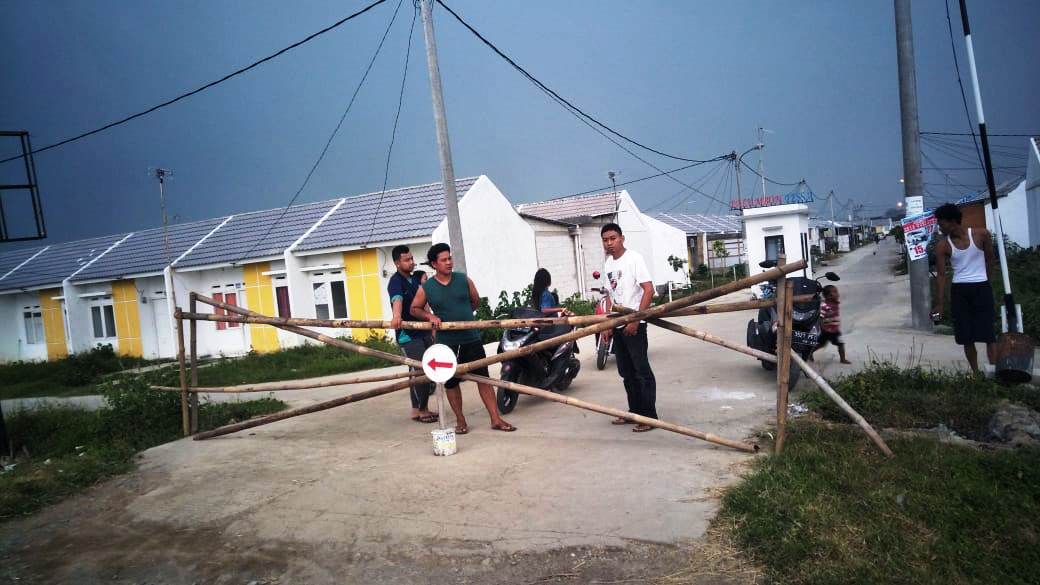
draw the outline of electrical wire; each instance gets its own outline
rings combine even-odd
[[[645,213],[671,203],[675,198],[689,190],[685,185],[680,190],[660,201],[644,209]],[[703,187],[704,184],[722,168],[727,165],[725,162],[719,162],[710,169],[695,182],[698,188]]]
[[[804,178],[802,181],[790,183],[788,182],[779,182],[762,175],[755,169],[746,162],[741,160],[741,164],[753,173],[768,182],[778,186],[798,186],[804,182]]]
[[[278,57],[324,34],[369,11],[388,0],[377,0],[354,13],[274,53],[236,70],[218,79],[205,84],[193,90],[183,93],[176,97],[136,113],[94,129],[43,147],[32,150],[29,154],[33,155],[65,145],[104,131],[149,114],[199,93],[244,73]],[[22,154],[0,160],[0,164],[23,158],[28,155]]]
[[[1017,133],[987,133],[987,137],[1024,137],[1029,138],[1040,137],[1040,132],[1028,133],[1023,134]],[[951,132],[936,132],[920,132],[921,135],[942,136],[951,136],[966,137],[974,134]]]
[[[249,249],[233,263],[236,264],[247,258],[280,222],[288,211],[305,189],[316,170],[324,158],[348,114],[351,110],[375,63],[382,49],[399,12],[403,0],[399,0],[398,4],[389,22],[350,99],[320,153],[301,184],[282,211],[277,220],[271,223],[261,237],[257,239]]]
[[[383,185],[373,217],[369,233],[365,243],[371,242],[379,215],[389,179],[393,148],[396,138],[396,134],[402,109],[406,83],[408,75],[409,64],[416,21],[419,13],[419,7],[415,6],[413,12],[413,18],[409,32],[404,65],[396,112],[393,124],[385,165]]]
[[[949,0],[944,0],[945,9],[952,55],[956,74],[966,118],[980,166],[984,168],[982,153],[972,123],[970,112],[960,71],[950,13]]]
[[[584,111],[536,78],[514,60],[507,55],[466,21],[442,0],[435,0],[445,9],[464,27],[495,53],[535,85],[555,98],[563,105],[613,135],[631,144],[648,151],[665,157],[686,162],[711,162],[718,159],[702,160],[688,158],[675,155],[650,147],[615,130]]]

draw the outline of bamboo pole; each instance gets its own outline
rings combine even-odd
[[[192,393],[235,393],[266,392],[296,390],[322,388],[343,385],[395,380],[403,378],[417,377],[422,375],[422,371],[407,371],[367,376],[337,377],[319,381],[298,381],[279,384],[275,383],[268,383],[250,384],[221,387],[189,387],[188,391]],[[181,391],[180,387],[162,386],[151,386],[151,389],[162,391]]]
[[[442,322],[436,329],[428,321],[406,321],[401,324],[401,329],[426,330],[465,330],[495,328],[548,327],[563,325],[579,326],[603,322],[611,317],[605,315],[587,315],[572,317],[487,320]],[[310,327],[391,329],[390,321],[372,320],[340,320],[272,317],[260,314],[221,315],[191,312],[183,314],[185,319],[224,322],[261,324],[277,326],[284,325]]]
[[[521,393],[595,412],[624,419],[635,423],[642,424],[718,444],[753,453],[758,450],[759,446],[723,438],[716,435],[621,410],[584,401],[573,397],[507,381],[488,378],[471,374],[464,374],[460,378],[504,388]]]
[[[185,360],[185,344],[183,322],[179,306],[176,310],[178,353],[178,358],[179,378],[181,394],[182,428],[183,437],[190,435],[190,424],[188,390],[188,381]]]
[[[190,320],[189,327],[190,373],[189,387],[198,387],[198,366],[197,343],[197,320]],[[198,433],[199,405],[198,393],[193,392],[190,395],[190,433]],[[197,294],[193,292],[189,295],[189,309],[192,313],[197,311]]]
[[[802,370],[808,376],[817,384],[819,388],[841,408],[862,429],[887,457],[894,457],[893,453],[884,441],[871,425],[842,398],[819,373],[814,370],[797,354],[792,354],[791,358]]]
[[[705,304],[697,305],[684,309],[672,312],[663,316],[667,318],[733,312],[765,308],[776,306],[776,301],[771,299],[757,300],[727,303]],[[794,303],[813,301],[813,295],[799,295],[794,297]]]
[[[774,449],[776,454],[781,454],[786,437],[786,425],[792,350],[793,318],[793,282],[784,278],[783,293],[780,297],[778,282],[778,310],[779,324],[777,334],[777,356],[778,360],[777,375],[777,434]]]
[[[260,426],[303,415],[330,409],[347,404],[364,400],[388,394],[409,387],[413,383],[412,379],[399,382],[359,392],[331,400],[256,418],[249,420],[220,427],[194,435],[194,440],[203,440],[233,433],[239,431]],[[429,380],[422,375],[416,382],[420,382]]]

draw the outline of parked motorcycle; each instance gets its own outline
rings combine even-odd
[[[832,281],[840,281],[839,276],[833,272],[828,272],[816,279],[788,276],[788,280],[793,282],[793,292],[795,296],[812,295],[812,301],[793,303],[792,351],[807,360],[819,346],[822,327],[820,309],[823,286],[819,281],[821,277]],[[775,355],[777,346],[778,307],[760,308],[757,319],[750,320],[747,327],[747,345],[752,348],[771,353]],[[776,280],[760,284],[760,299],[776,298]],[[802,369],[792,363],[789,376],[789,387],[793,388],[800,378]],[[762,367],[768,371],[774,371],[777,364],[760,359]],[[758,264],[763,268],[768,269],[776,266],[776,261],[765,261]]]
[[[558,392],[565,390],[569,386],[580,370],[581,363],[575,356],[578,352],[576,341],[568,341],[558,346],[539,351],[529,355],[505,361],[501,365],[500,379],[521,384]],[[497,353],[502,353],[515,350],[530,344],[560,336],[572,331],[576,328],[567,324],[548,327],[528,327],[508,329],[503,332]],[[504,414],[511,412],[517,404],[519,393],[499,387],[496,398],[499,411]],[[545,315],[534,309],[521,307],[513,310],[510,316],[515,319],[543,318]]]
[[[599,333],[594,334],[596,350],[596,366],[599,371],[605,369],[608,357],[613,353],[613,336],[607,338]],[[608,315],[608,299],[607,292],[600,288],[592,288],[591,290],[602,295],[595,305],[595,315]],[[600,280],[600,273],[596,270],[593,274],[593,279]]]

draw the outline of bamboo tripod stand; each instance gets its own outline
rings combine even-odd
[[[298,319],[267,316],[196,293],[190,293],[189,313],[177,308],[179,387],[153,386],[156,390],[181,392],[183,435],[203,440],[391,393],[428,380],[421,372],[420,361],[329,336],[305,327],[390,329],[388,321]],[[779,265],[762,273],[641,311],[622,308],[610,315],[552,318],[494,320],[442,323],[441,330],[465,329],[535,327],[566,324],[579,327],[569,333],[517,349],[458,365],[459,378],[480,382],[692,437],[749,452],[758,451],[757,445],[725,438],[672,423],[648,418],[529,386],[469,374],[472,370],[515,358],[640,320],[757,358],[777,363],[777,436],[774,446],[777,453],[781,453],[786,438],[789,371],[793,361],[862,428],[883,453],[892,457],[892,452],[872,427],[842,399],[818,373],[791,351],[792,304],[809,298],[794,297],[786,275],[805,268],[805,261]],[[379,358],[410,367],[407,371],[369,376],[338,376],[318,382],[299,381],[276,384],[253,384],[225,387],[198,387],[197,321],[245,323],[270,325],[348,351]],[[334,399],[198,433],[198,393],[245,393],[316,388],[377,381],[395,382]],[[763,352],[667,321],[665,317],[721,313],[776,306],[779,315],[777,356]],[[698,304],[769,280],[777,280],[777,299],[707,305]],[[432,324],[425,322],[404,322],[401,328],[430,330]],[[197,302],[223,310],[226,314],[198,313]],[[186,352],[184,321],[190,322],[190,353]]]

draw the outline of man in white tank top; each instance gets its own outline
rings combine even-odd
[[[979,373],[978,361],[975,343],[987,343],[987,357],[990,363],[994,363],[995,339],[995,302],[989,276],[994,263],[992,235],[986,228],[965,228],[961,225],[962,215],[959,208],[952,204],[946,204],[936,209],[935,214],[942,236],[936,244],[937,292],[933,307],[933,319],[940,320],[945,306],[946,282],[946,267],[948,261],[953,269],[952,285],[950,289],[950,311],[954,326],[956,342],[964,347],[964,353],[973,371]]]

